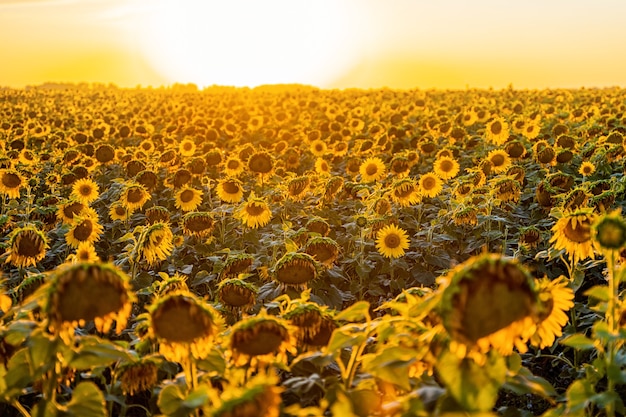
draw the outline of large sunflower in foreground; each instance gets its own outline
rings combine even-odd
[[[130,286],[128,276],[112,264],[92,263],[79,263],[71,265],[64,264],[53,271],[50,279],[49,296],[46,309],[49,317],[49,326],[52,331],[59,332],[67,331],[67,335],[73,335],[73,329],[77,326],[84,326],[86,322],[93,321],[98,331],[105,333],[109,331],[114,321],[117,322],[116,331],[119,335],[126,327],[126,322],[130,315],[134,296]]]
[[[506,258],[498,254],[485,254],[480,256],[471,258],[438,279],[442,292],[439,312],[444,326],[451,338],[450,349],[460,357],[471,356],[477,359],[493,348],[504,355],[510,355],[515,347],[521,352],[527,351],[526,342],[534,330],[534,325],[540,306],[534,282],[529,272],[515,260]]]
[[[246,202],[242,204],[235,214],[235,217],[241,220],[244,225],[254,229],[265,226],[270,222],[272,215],[271,211],[267,203],[261,198],[257,197],[252,193]]]
[[[37,262],[44,258],[48,247],[48,241],[46,235],[33,225],[29,225],[14,230],[9,236],[9,243],[8,256],[5,262],[10,263],[14,266],[21,268],[29,266],[35,266]]]
[[[21,188],[25,186],[26,182],[22,176],[19,172],[13,169],[2,169],[0,172],[0,194],[3,194],[12,199],[19,198]]]
[[[406,231],[393,224],[391,224],[384,227],[377,232],[376,239],[376,247],[379,253],[385,257],[390,258],[395,258],[403,256],[405,252],[405,250],[409,248],[409,239]]]
[[[552,346],[556,337],[562,336],[562,329],[569,320],[566,312],[574,306],[574,293],[572,289],[568,287],[569,281],[563,276],[561,276],[553,281],[545,277],[536,281],[536,286],[542,306],[536,325],[536,329],[530,340],[531,344],[541,349]]]
[[[562,213],[556,223],[552,228],[553,235],[550,241],[557,250],[564,249],[571,258],[574,263],[589,258],[595,259],[596,245],[592,238],[592,232],[591,228],[596,216],[592,208],[582,208],[575,210]]]

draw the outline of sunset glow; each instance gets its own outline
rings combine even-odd
[[[485,0],[470,2],[451,0],[436,2],[397,0],[389,2],[346,0],[337,1],[297,2],[287,0],[214,2],[163,0],[34,0],[30,1],[0,1],[0,85],[17,87],[48,82],[89,82],[112,83],[122,86],[194,83],[199,86],[218,85],[250,86],[279,83],[302,83],[328,88],[374,88],[386,86],[394,88],[504,88],[510,84],[520,88],[626,86],[626,56],[621,51],[626,29],[619,20],[626,10],[626,4],[619,1],[533,1],[514,3]]]

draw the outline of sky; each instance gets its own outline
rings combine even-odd
[[[370,88],[425,89],[506,88],[533,89],[626,86],[626,27],[622,20],[626,13],[626,0],[536,0],[516,1],[494,0],[229,0],[0,0],[0,86],[21,87],[49,82],[81,82],[113,84],[123,87],[170,85],[174,83],[193,83],[201,87],[213,85],[255,86],[264,84],[299,83],[326,88]]]

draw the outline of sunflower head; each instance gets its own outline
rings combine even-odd
[[[395,258],[403,256],[405,252],[405,250],[409,248],[410,241],[406,231],[400,228],[394,224],[390,224],[377,231],[376,238],[376,246],[380,254],[388,258]]]
[[[271,377],[261,374],[259,374],[247,381],[244,387],[229,387],[221,397],[221,404],[213,412],[212,416],[217,417],[278,417],[280,414],[280,405],[282,401],[280,394],[283,390],[278,384],[275,377]]]
[[[327,221],[320,217],[315,216],[307,220],[305,227],[309,232],[318,234],[322,236],[326,236],[331,232],[331,228]]]
[[[597,248],[597,243],[592,238],[592,225],[596,217],[592,208],[582,208],[572,211],[567,211],[563,213],[557,213],[560,217],[552,228],[553,235],[549,242],[553,244],[555,249],[559,250],[564,249],[572,259],[574,263],[587,258],[595,259],[595,251]]]
[[[419,186],[413,178],[406,177],[396,181],[391,185],[390,196],[392,201],[402,207],[407,207],[419,203],[421,200],[421,196]],[[376,212],[380,215],[385,214]],[[389,200],[385,199],[383,200],[387,201]]]
[[[244,274],[249,272],[251,267],[254,260],[254,255],[246,253],[241,253],[237,254],[230,254],[226,260],[222,269],[220,276],[222,279],[235,277],[240,274]]]
[[[256,302],[257,288],[251,283],[239,278],[228,278],[221,281],[217,288],[219,300],[222,302],[225,307],[232,311],[244,311],[253,306]]]
[[[527,329],[531,328],[537,314],[539,303],[533,279],[525,268],[514,260],[503,257],[497,254],[486,254],[470,259],[450,271],[446,276],[439,279],[439,283],[443,286],[440,313],[444,325],[456,347],[466,351],[471,350],[484,353],[493,348],[504,354],[510,354],[514,346],[525,350],[524,344],[529,336]]]
[[[168,223],[158,222],[145,227],[142,232],[139,238],[137,245],[139,245],[138,252],[147,261],[150,266],[155,265],[161,261],[165,260],[173,252],[173,234]]]
[[[53,331],[61,332],[66,329],[72,333],[75,326],[82,326],[89,321],[94,321],[97,329],[104,333],[108,332],[114,321],[117,321],[116,332],[121,333],[131,312],[132,303],[135,298],[131,290],[128,276],[112,264],[94,263],[63,264],[51,273],[49,295],[46,309],[49,319],[49,326]]]
[[[195,236],[200,238],[208,236],[212,233],[214,226],[214,221],[210,212],[188,212],[183,217],[182,222],[183,234]]]
[[[321,236],[314,236],[308,240],[304,248],[304,252],[310,255],[323,265],[327,267],[331,266],[337,258],[339,254],[340,246],[332,238]]]
[[[321,306],[314,302],[298,300],[292,300],[282,317],[287,320],[298,329],[296,333],[296,337],[298,344],[304,347],[313,347],[318,348],[327,345],[333,330],[338,327],[333,318],[334,313],[325,306]]]
[[[306,288],[307,283],[311,281],[317,277],[317,267],[315,259],[311,255],[304,253],[289,252],[279,259],[273,269],[274,278],[282,285],[286,287]]]
[[[569,286],[569,280],[563,276],[561,276],[553,281],[545,277],[536,281],[536,290],[538,294],[540,305],[540,310],[536,320],[536,329],[530,340],[531,344],[541,349],[552,346],[556,337],[562,336],[562,327],[568,322],[569,318],[566,312],[574,306],[574,292]]]
[[[294,330],[290,324],[285,320],[268,314],[263,309],[259,314],[245,318],[234,325],[231,330],[230,345],[236,364],[242,359],[247,362],[251,358],[256,357],[259,359],[270,359],[277,356],[282,356],[287,350],[292,351],[293,347]]]
[[[20,197],[20,189],[26,186],[26,182],[22,175],[18,171],[14,169],[2,169],[0,172],[0,194],[3,194],[9,198],[15,199]]]
[[[261,175],[269,175],[272,171],[274,167],[274,163],[273,159],[270,154],[265,151],[261,151],[255,153],[250,156],[247,162],[248,168],[253,173]]]
[[[169,222],[170,218],[169,210],[165,207],[161,206],[152,206],[145,211],[146,220],[148,224],[154,224],[160,222],[165,223]]]
[[[422,175],[419,180],[419,185],[422,196],[427,197],[433,198],[440,194],[443,189],[443,182],[436,174],[431,172]]]
[[[365,183],[369,183],[382,180],[385,176],[386,172],[386,168],[384,162],[380,158],[376,157],[370,157],[365,160],[359,167],[359,171],[361,175],[361,180]]]
[[[46,234],[33,225],[27,225],[13,230],[8,238],[9,243],[8,256],[6,262],[12,264],[13,266],[21,268],[29,266],[36,266],[36,263],[43,259],[49,246]]]
[[[175,207],[185,212],[192,211],[196,210],[202,202],[202,192],[192,187],[185,186],[179,190],[176,194],[175,199]]]
[[[600,216],[595,220],[592,226],[592,237],[600,249],[606,252],[611,251],[620,251],[626,243],[626,222],[621,215],[621,211],[619,210],[614,211],[614,212]]]
[[[97,199],[99,195],[99,188],[97,184],[92,180],[87,178],[76,180],[72,186],[71,198],[75,200],[85,204],[89,204]]]
[[[244,190],[241,181],[235,178],[227,178],[219,181],[216,187],[216,190],[218,197],[221,200],[228,203],[236,203],[240,202],[243,197]]]
[[[234,216],[239,218],[245,226],[255,229],[264,226],[270,222],[272,215],[269,205],[265,201],[264,199],[256,197],[252,192],[247,201],[242,204]]]

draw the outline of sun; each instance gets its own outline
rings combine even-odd
[[[246,86],[252,87],[264,84],[298,83],[319,86],[327,85],[346,71],[352,65],[358,54],[358,45],[361,41],[354,34],[354,20],[350,16],[355,12],[344,2],[325,1],[315,2],[297,2],[286,0],[257,1],[243,0],[224,2],[202,2],[191,0],[155,0],[149,10],[142,18],[141,50],[156,70],[173,83],[193,83],[201,87],[213,85]]]

